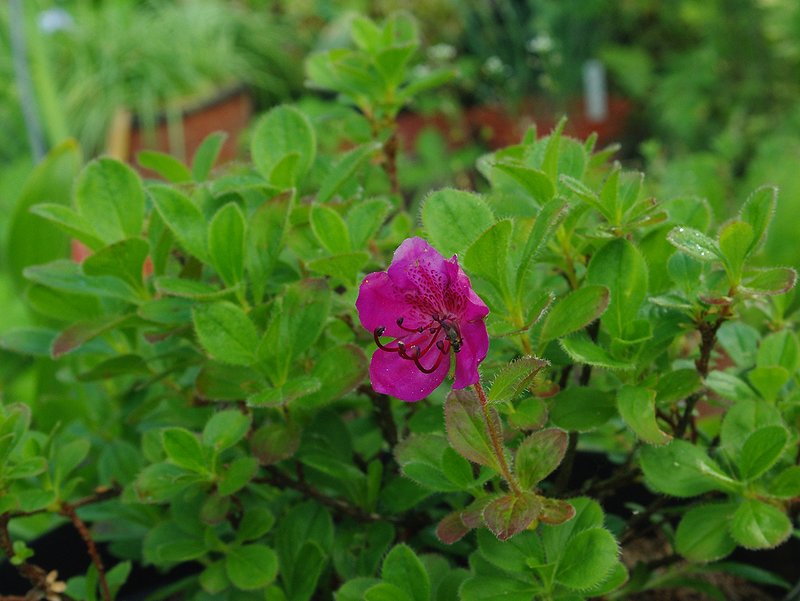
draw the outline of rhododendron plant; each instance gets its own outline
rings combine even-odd
[[[370,366],[370,379],[375,390],[408,401],[417,401],[427,396],[442,383],[450,370],[451,356],[455,356],[455,379],[453,388],[460,389],[479,381],[478,365],[487,356],[488,336],[484,320],[490,310],[471,288],[470,281],[459,265],[456,255],[447,260],[422,238],[414,237],[404,241],[397,250],[387,271],[371,273],[362,282],[356,304],[362,325],[373,333],[378,348],[373,354]],[[395,339],[387,344],[380,340],[385,336]]]

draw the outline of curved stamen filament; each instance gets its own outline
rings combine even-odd
[[[396,321],[397,326],[404,330],[408,332],[421,333],[433,323],[429,322],[423,326],[416,328],[408,328],[403,325],[404,317],[399,317]]]
[[[397,326],[409,334],[395,338],[396,347],[380,342],[380,337],[384,335],[386,327],[381,325],[373,331],[373,338],[379,350],[398,353],[400,358],[414,362],[415,366],[422,372],[428,374],[435,372],[441,365],[445,357],[449,355],[451,349],[459,350],[452,339],[457,337],[453,336],[453,330],[458,330],[448,319],[435,315],[430,323],[417,328],[408,328],[403,325],[404,318],[400,317],[396,321]],[[424,366],[420,360],[427,355],[435,344],[439,352],[433,365],[429,368]],[[419,335],[409,340],[411,333]]]

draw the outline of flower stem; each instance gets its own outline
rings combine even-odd
[[[481,383],[479,381],[473,385],[479,400],[482,408],[487,429],[502,475],[511,489],[519,496],[522,492],[506,460],[504,450],[504,446],[501,440],[501,433],[497,431],[493,420],[491,414],[486,395]]]

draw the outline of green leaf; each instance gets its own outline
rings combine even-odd
[[[748,549],[765,549],[774,547],[783,542],[790,534],[792,530],[791,522],[784,512],[772,505],[753,499],[746,499],[741,502],[733,515],[730,525],[730,532],[736,542]]]
[[[797,273],[795,269],[786,267],[780,267],[778,268],[770,268],[758,270],[749,270],[744,276],[740,290],[747,292],[754,295],[778,295],[786,293],[795,286],[797,279]]]
[[[80,439],[78,440],[73,440],[64,444],[59,444],[52,446],[49,461],[50,469],[57,486],[65,481],[68,476],[83,463],[88,455],[91,448],[90,441]]]
[[[795,465],[784,469],[769,483],[768,490],[769,494],[780,499],[790,499],[796,497],[800,497],[800,466]]]
[[[328,512],[322,507],[313,502],[305,502],[291,508],[280,521],[275,539],[281,567],[281,578],[289,598],[295,598],[295,586],[306,587],[310,580],[312,585],[316,584],[305,569],[303,554],[307,552],[311,543],[317,546],[317,552],[313,553],[318,560],[320,552],[329,554],[333,540],[333,522]]]
[[[137,310],[137,315],[144,320],[162,325],[183,325],[191,323],[191,312],[192,302],[186,299],[178,298],[163,297],[148,301],[139,306]]]
[[[657,424],[655,410],[655,391],[639,387],[625,386],[619,390],[617,397],[617,406],[620,414],[623,419],[637,435],[642,440],[650,444],[659,445],[669,442],[673,437],[662,431]]]
[[[494,168],[510,176],[523,187],[537,205],[544,205],[551,201],[555,193],[555,189],[553,182],[547,174],[540,170],[519,163],[508,161],[501,161],[493,164]]]
[[[627,327],[635,317],[647,293],[648,283],[648,270],[640,251],[630,242],[623,238],[617,238],[600,248],[593,256],[587,268],[587,281],[591,284],[603,285],[608,289],[610,296],[607,309],[603,315],[603,324],[612,336],[624,339]]]
[[[485,408],[486,416],[476,393],[470,388],[450,391],[445,402],[445,424],[447,432],[447,437],[452,447],[465,458],[473,462],[490,467],[499,472],[499,467],[487,429],[487,420],[491,421],[494,432],[502,433],[502,425],[496,412],[490,407]]]
[[[209,224],[208,237],[208,249],[211,263],[227,287],[231,287],[239,283],[243,279],[245,263],[245,220],[240,208],[236,203],[230,202],[217,211]]]
[[[145,209],[145,198],[141,180],[135,171],[119,161],[109,158],[99,158],[89,163],[78,177],[75,188],[75,205],[82,217],[93,225],[97,237],[109,244],[126,238],[137,237],[142,233]]]
[[[275,407],[287,405],[296,399],[316,392],[321,388],[321,384],[320,380],[314,377],[306,376],[298,377],[289,380],[279,387],[265,389],[252,395],[247,398],[247,404],[252,407]]]
[[[17,354],[44,357],[50,357],[52,345],[58,333],[50,329],[36,327],[38,328],[17,328],[4,332],[0,337],[0,348]]]
[[[139,355],[129,354],[120,354],[95,365],[89,370],[79,373],[77,377],[80,381],[91,381],[104,380],[121,376],[130,375],[152,375],[151,371],[147,366],[146,362]]]
[[[736,461],[741,453],[742,447],[750,434],[759,429],[769,426],[784,426],[779,410],[774,406],[761,401],[745,400],[740,400],[727,410],[720,429],[721,447]]]
[[[315,204],[311,207],[310,214],[310,223],[314,234],[325,249],[332,254],[341,254],[351,252],[351,243],[347,226],[345,222],[338,212],[328,206]]]
[[[29,267],[24,270],[24,276],[34,282],[55,290],[80,295],[119,299],[129,302],[138,302],[142,299],[126,284],[117,278],[106,276],[88,276],[82,273],[80,266],[72,261],[63,260]]]
[[[482,198],[475,194],[453,189],[443,189],[432,193],[425,199],[422,208],[422,222],[436,248],[446,257],[464,251],[485,231],[495,222],[492,212]]]
[[[541,332],[541,343],[556,339],[576,331],[586,326],[603,314],[609,303],[609,290],[605,286],[593,285],[588,285],[574,291],[557,301],[546,317]]]
[[[197,182],[202,182],[206,181],[211,171],[228,136],[227,132],[219,131],[211,134],[206,137],[197,149],[192,159],[191,172],[193,179]]]
[[[221,411],[213,415],[204,428],[202,438],[204,445],[212,448],[219,452],[228,448],[234,445],[242,439],[247,433],[250,427],[252,419],[250,415],[246,415],[238,410],[233,409]]]
[[[696,369],[692,368],[684,368],[667,372],[662,374],[655,386],[656,393],[656,403],[660,405],[676,402],[685,399],[702,388],[703,383]]]
[[[190,470],[199,474],[208,474],[208,468],[204,452],[199,439],[195,434],[183,428],[173,427],[162,430],[162,444],[165,452],[170,461],[177,466]]]
[[[409,478],[426,489],[439,492],[453,492],[464,489],[472,480],[471,464],[450,448],[445,437],[437,433],[429,434],[415,434],[406,438],[395,447],[395,458],[405,477]],[[446,469],[445,467],[445,456],[449,456]]]
[[[241,542],[255,540],[260,538],[270,531],[275,523],[275,517],[271,511],[264,507],[253,507],[245,510],[244,514],[238,525],[236,532],[236,541]]]
[[[258,469],[258,463],[256,459],[248,456],[249,457],[240,457],[234,460],[224,469],[220,475],[217,488],[219,494],[225,496],[234,494],[246,486],[255,476]]]
[[[788,432],[781,426],[768,426],[759,429],[750,434],[744,442],[738,462],[741,479],[746,480],[751,480],[759,476],[768,470],[779,460],[788,442]]]
[[[51,150],[27,178],[21,192],[7,221],[7,235],[2,250],[3,260],[8,269],[16,288],[21,291],[25,284],[21,274],[26,267],[37,265],[65,257],[69,251],[69,242],[67,236],[55,225],[42,221],[40,217],[30,214],[31,207],[44,200],[65,206],[69,204],[72,185],[81,166],[82,161],[80,149],[74,140],[67,140]]]
[[[278,571],[278,559],[276,553],[268,547],[258,544],[240,546],[229,549],[225,557],[225,570],[230,580],[237,589],[244,590],[257,590],[265,587],[276,578]]]
[[[718,371],[712,371],[706,379],[706,385],[713,391],[725,399],[734,401],[753,400],[757,398],[756,393],[746,383],[736,376],[730,373]]]
[[[521,292],[526,274],[533,261],[568,214],[569,208],[562,198],[555,198],[543,206],[537,215],[532,229],[525,246],[517,273],[516,282],[517,293]]]
[[[225,297],[231,295],[232,289],[219,289],[207,283],[197,280],[184,279],[175,277],[162,276],[157,278],[154,283],[156,290],[163,295],[195,300],[195,301],[206,300],[213,300]]]
[[[364,601],[415,601],[412,597],[401,588],[393,584],[382,582],[367,589],[364,593],[363,597]]]
[[[513,224],[510,219],[505,219],[498,222],[485,231],[469,248],[464,256],[463,265],[471,275],[476,275],[491,283],[505,299],[509,294],[508,272],[508,261],[509,247]]]
[[[294,201],[294,194],[284,194],[275,197],[265,202],[250,215],[247,239],[247,249],[246,266],[253,297],[257,303],[262,301],[267,283],[277,264],[279,255],[285,247],[284,241]]]
[[[736,543],[731,536],[728,527],[736,507],[733,503],[715,503],[713,504],[704,504],[691,508],[682,518],[676,532],[675,545],[676,551],[691,561],[700,562],[716,561],[730,554],[736,548]]]
[[[549,428],[532,434],[521,443],[516,452],[514,466],[515,474],[519,480],[521,486],[526,489],[532,489],[556,469],[561,462],[567,449],[568,435],[563,430]]]
[[[300,429],[296,426],[282,422],[273,422],[264,424],[257,429],[249,439],[250,446],[252,453],[262,465],[273,465],[294,455],[300,445]]]
[[[588,431],[600,426],[616,415],[615,398],[613,394],[587,387],[572,387],[561,391],[551,399],[550,410],[550,416],[554,425],[569,431]]]
[[[722,255],[718,245],[715,241],[699,231],[689,227],[679,226],[673,229],[668,233],[667,238],[675,247],[689,255],[695,259],[705,262],[721,259]]]
[[[331,348],[318,357],[310,375],[318,380],[323,384],[317,392],[301,397],[296,404],[308,409],[321,407],[331,401],[342,397],[357,387],[366,378],[368,370],[368,363],[363,351],[355,345],[348,344]]]
[[[150,251],[149,244],[141,238],[129,238],[112,244],[103,248],[86,258],[82,265],[83,272],[89,276],[109,276],[118,278],[142,294],[145,294],[142,278],[142,273],[144,262]]]
[[[614,537],[606,530],[602,528],[591,528],[576,534],[570,538],[563,550],[555,574],[556,581],[572,589],[587,589],[597,585],[606,579],[616,564],[619,551]]]
[[[700,279],[702,272],[702,264],[691,256],[685,253],[675,252],[669,258],[667,262],[667,270],[671,279],[688,295],[695,291],[699,287]]]
[[[559,343],[566,353],[576,362],[609,369],[628,370],[636,367],[634,362],[614,359],[607,350],[591,340],[585,331],[580,331],[559,340]]]
[[[208,254],[207,247],[207,226],[205,218],[195,203],[176,189],[160,185],[150,187],[149,192],[158,213],[174,235],[184,250],[202,261],[207,261]]]
[[[478,575],[467,579],[459,590],[461,599],[473,601],[531,601],[541,592],[537,585],[503,576]]]
[[[771,186],[765,186],[757,189],[747,198],[740,211],[740,218],[751,226],[752,235],[752,239],[747,251],[748,255],[757,249],[763,242],[766,237],[766,233],[775,212],[777,201],[778,188]]]
[[[317,542],[309,541],[304,543],[297,556],[302,560],[303,569],[292,572],[292,581],[283,576],[284,586],[291,600],[307,601],[313,596],[317,588],[317,583],[328,561],[328,555]]]
[[[330,276],[339,280],[349,285],[355,285],[358,281],[358,275],[369,260],[369,253],[362,251],[336,255],[311,261],[308,264],[309,269],[317,273]]]
[[[650,446],[641,450],[641,464],[646,480],[655,490],[678,497],[693,497],[712,490],[732,492],[738,491],[737,483],[724,474],[714,460],[709,457],[703,449],[683,440],[674,440],[667,445],[658,447]]]
[[[789,373],[793,373],[800,368],[800,346],[794,332],[790,329],[785,329],[778,332],[771,333],[762,340],[758,349],[756,362],[759,367],[774,366],[779,366],[785,368]]]
[[[354,204],[348,213],[346,221],[353,250],[363,250],[370,239],[374,237],[383,223],[391,207],[387,201],[382,199],[371,199]]]
[[[410,547],[404,544],[398,544],[391,549],[384,559],[381,571],[381,575],[384,581],[397,586],[410,594],[413,601],[429,601],[431,592],[429,577],[422,563]]]
[[[155,463],[144,468],[139,474],[134,485],[138,500],[143,503],[162,503],[176,497],[188,486],[202,480],[204,476],[169,463]]]
[[[316,153],[316,139],[313,126],[306,116],[299,110],[291,106],[281,105],[270,110],[257,124],[251,142],[251,152],[255,166],[268,181],[273,170],[288,154],[297,153],[296,171],[294,175],[295,182],[304,176],[313,164]]]
[[[488,395],[488,402],[493,403],[501,403],[513,400],[534,384],[536,375],[550,364],[546,361],[532,356],[524,356],[508,364],[495,377]]]
[[[351,180],[362,166],[367,163],[371,156],[381,148],[381,144],[377,142],[373,142],[359,146],[347,152],[325,177],[320,185],[319,191],[316,198],[319,203],[323,203],[333,199],[336,194]]]
[[[719,236],[719,247],[723,257],[731,279],[734,284],[738,284],[740,282],[742,270],[745,262],[753,245],[754,235],[752,228],[748,223],[734,220],[726,224],[721,230]]]
[[[95,236],[92,224],[81,215],[69,207],[63,205],[51,203],[42,203],[31,207],[30,212],[35,215],[44,218],[56,225],[67,234],[85,244],[90,248],[95,249],[104,246],[104,242]],[[62,251],[66,245],[60,239],[58,248]],[[63,252],[59,252],[51,258],[63,258]]]
[[[537,397],[528,397],[519,402],[512,413],[507,416],[508,423],[514,428],[522,430],[533,430],[541,428],[546,422],[548,418],[548,408],[545,400]]]
[[[255,352],[259,342],[255,327],[246,314],[237,306],[231,303],[223,301],[195,306],[192,312],[194,325],[199,341],[209,355],[222,362],[237,365],[252,365],[256,360]]]
[[[155,563],[174,563],[191,561],[204,555],[207,551],[203,540],[198,533],[186,533],[173,521],[165,521],[150,529],[144,539],[143,548],[144,561]]]
[[[498,497],[487,504],[483,511],[483,519],[487,527],[499,540],[504,541],[525,530],[538,518],[542,507],[535,495],[527,492],[519,494],[508,494]]]
[[[193,178],[189,169],[180,161],[168,154],[162,152],[149,150],[144,150],[137,153],[137,161],[141,167],[153,171],[166,180],[173,183],[184,183],[191,182]]]
[[[225,563],[223,559],[210,564],[199,574],[199,582],[203,590],[207,593],[212,595],[220,593],[230,586],[230,582],[225,571]]]

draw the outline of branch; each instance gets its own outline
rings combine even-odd
[[[721,325],[726,321],[730,314],[730,306],[726,305],[720,312],[716,320],[711,323],[702,320],[697,327],[701,337],[700,355],[695,362],[696,370],[704,381],[708,375],[711,355],[716,343],[716,335]],[[697,403],[704,395],[705,391],[700,391],[689,396],[686,400],[684,411],[675,429],[675,438],[683,438],[692,421],[694,408]]]
[[[389,398],[387,395],[378,393],[368,385],[363,385],[358,387],[358,392],[370,398],[373,402],[377,415],[378,423],[384,438],[389,444],[392,449],[398,444],[398,436],[397,427],[391,409]]]
[[[77,514],[74,506],[62,501],[61,510],[61,514],[69,518],[83,539],[87,547],[88,552],[97,570],[100,586],[104,601],[111,601],[112,598],[106,577],[104,566],[93,539],[86,525]]]
[[[267,473],[265,477],[254,478],[252,482],[265,483],[280,489],[290,488],[299,492],[305,496],[313,499],[342,515],[352,518],[360,522],[378,522],[385,521],[394,522],[398,519],[374,513],[367,512],[358,506],[353,505],[342,499],[328,496],[306,482],[296,480],[288,476],[273,466],[267,466],[265,469]]]

